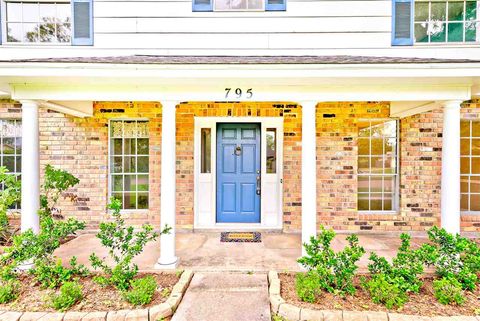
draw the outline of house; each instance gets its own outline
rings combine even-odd
[[[158,267],[176,267],[175,230],[274,230],[300,233],[306,242],[321,224],[340,230],[372,233],[421,232],[437,224],[456,234],[480,231],[480,1],[464,0],[26,0],[1,0],[0,90],[3,98],[0,111],[0,163],[22,177],[21,228],[38,230],[38,204],[41,171],[47,163],[65,169],[80,178],[76,202],[62,204],[63,214],[86,221],[91,231],[110,216],[105,207],[110,197],[122,199],[125,218],[131,224],[149,223],[174,227],[171,234],[162,236]]]

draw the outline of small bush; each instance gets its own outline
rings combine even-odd
[[[389,309],[397,308],[401,308],[405,303],[408,299],[406,294],[400,287],[397,282],[389,282],[388,278],[383,274],[375,274],[370,280],[366,281],[363,285],[365,289],[369,292],[373,302],[379,304],[383,304]]]
[[[51,262],[37,261],[35,268],[31,272],[35,277],[38,282],[40,282],[43,287],[48,288],[56,288],[69,281],[72,281],[74,277],[81,276],[85,276],[89,273],[87,268],[82,264],[78,264],[76,256],[74,256],[70,261],[70,268],[62,266],[62,262],[59,258],[56,263],[52,264]]]
[[[346,239],[349,244],[343,250],[336,253],[331,247],[331,243],[336,233],[332,230],[326,230],[322,225],[321,231],[316,238],[312,237],[309,244],[304,244],[307,255],[297,261],[309,270],[315,270],[319,277],[319,287],[329,292],[341,295],[349,294],[353,295],[356,289],[353,284],[353,278],[358,268],[357,262],[365,252],[364,248],[359,246],[358,242],[358,238],[355,234],[349,235]]]
[[[0,303],[6,303],[10,302],[14,300],[18,297],[19,293],[19,289],[20,285],[18,281],[16,280],[9,280],[0,286]]]
[[[321,290],[319,286],[320,282],[320,278],[318,274],[315,270],[305,273],[307,274],[301,273],[296,274],[296,291],[299,298],[303,301],[312,303],[315,302],[321,293]]]
[[[157,284],[155,278],[151,276],[145,276],[147,277],[136,279],[131,282],[131,289],[127,291],[123,292],[123,297],[124,295],[125,300],[134,305],[144,305],[150,303],[157,288]]]
[[[52,299],[52,307],[57,310],[62,311],[66,310],[75,304],[83,298],[82,289],[81,285],[76,282],[65,282],[60,288],[60,293],[53,296]]]
[[[445,305],[454,303],[458,305],[462,305],[466,300],[464,296],[462,288],[462,284],[454,278],[445,277],[439,280],[435,280],[433,283],[434,295],[440,303],[445,304]]]

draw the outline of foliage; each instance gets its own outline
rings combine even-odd
[[[65,238],[76,233],[77,231],[85,228],[85,223],[71,218],[64,220],[59,220],[59,210],[55,207],[60,196],[68,189],[78,184],[79,180],[68,172],[62,170],[56,169],[48,164],[45,169],[44,183],[42,186],[42,193],[40,199],[40,208],[39,212],[40,224],[40,230],[37,234],[31,229],[14,236],[12,246],[6,248],[5,253],[0,259],[0,276],[4,279],[8,279],[14,277],[13,272],[16,267],[21,264],[27,262],[31,262],[37,264],[51,264],[54,260],[53,252],[57,249]],[[71,200],[75,197],[71,195]]]
[[[365,252],[364,248],[359,246],[358,241],[358,237],[354,234],[350,235],[346,238],[348,245],[341,251],[335,253],[331,247],[331,243],[336,233],[332,230],[326,230],[322,225],[321,231],[316,238],[312,237],[309,243],[304,244],[307,255],[297,261],[309,270],[315,270],[320,280],[319,287],[332,293],[336,293],[342,295],[355,293],[355,288],[353,284],[353,278],[358,267],[356,264],[357,262]]]
[[[4,245],[10,243],[12,236],[18,231],[9,224],[8,215],[8,210],[12,208],[14,205],[20,201],[21,193],[21,182],[17,178],[18,175],[13,174],[9,174],[7,168],[1,165],[0,170],[0,186],[2,187],[0,190],[0,244]]]
[[[155,278],[151,276],[145,276],[147,277],[136,279],[131,281],[131,289],[123,292],[123,296],[125,300],[134,305],[144,305],[150,303],[157,288],[157,284]]]
[[[0,303],[2,304],[10,302],[14,300],[18,297],[20,284],[17,280],[9,280],[0,285]]]
[[[127,226],[120,213],[121,206],[121,202],[115,198],[111,198],[111,202],[108,207],[112,212],[114,220],[111,222],[102,222],[99,227],[100,231],[96,235],[101,241],[102,245],[109,249],[109,255],[112,259],[115,265],[111,267],[94,253],[90,254],[90,261],[93,268],[102,270],[106,275],[96,277],[97,281],[102,284],[110,284],[115,286],[121,290],[127,290],[130,286],[130,281],[134,278],[138,271],[138,266],[132,262],[133,258],[142,252],[147,243],[156,239],[160,235],[153,231],[153,226],[147,224],[143,225],[139,231],[135,231],[133,226]],[[165,227],[161,234],[169,233],[170,227]]]
[[[52,307],[57,310],[64,311],[72,306],[83,298],[82,290],[82,286],[76,282],[69,281],[64,283],[60,288],[60,293],[53,295],[52,300]]]
[[[38,282],[40,282],[43,287],[48,288],[56,288],[69,281],[72,281],[75,277],[88,275],[88,269],[82,264],[78,264],[77,259],[74,255],[69,262],[70,267],[64,267],[61,260],[59,259],[54,263],[52,262],[38,261],[34,269],[30,271],[35,277]]]
[[[480,248],[475,242],[459,235],[454,235],[449,233],[443,228],[434,227],[427,232],[430,240],[431,244],[422,244],[422,251],[425,253],[424,258],[425,263],[429,265],[433,265],[438,276],[442,278],[454,278],[461,284],[463,289],[474,290],[478,280],[477,275],[480,271]]]
[[[434,295],[440,303],[445,304],[445,305],[454,303],[458,305],[462,305],[466,300],[464,296],[462,288],[462,284],[455,278],[444,277],[439,280],[435,280],[433,283]]]
[[[383,273],[379,273],[372,276],[371,280],[365,281],[364,279],[363,285],[365,289],[369,292],[373,302],[379,304],[383,304],[389,309],[397,308],[401,308],[405,303],[408,299],[407,294],[400,288],[399,284],[395,282],[391,282],[387,276]]]
[[[412,250],[410,242],[411,238],[408,234],[402,233],[400,237],[401,239],[401,245],[398,250],[396,257],[392,258],[392,263],[389,263],[386,258],[378,256],[376,253],[372,252],[369,258],[371,262],[368,265],[369,272],[374,276],[381,274],[384,281],[399,288],[403,292],[411,292],[418,293],[422,284],[422,283],[419,277],[424,271],[423,257],[423,251],[419,250]]]
[[[306,274],[302,273],[298,273],[296,276],[296,291],[299,298],[303,301],[307,302],[314,303],[321,294],[321,290],[319,286],[321,282],[320,278],[318,274],[315,270],[306,272]]]

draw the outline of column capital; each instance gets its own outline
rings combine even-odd
[[[35,100],[19,100],[19,101],[22,105],[22,107],[27,106],[37,106],[37,107],[39,106],[39,102]]]
[[[451,100],[447,101],[444,101],[440,102],[440,105],[444,108],[452,109],[453,108],[459,108],[461,107],[461,103],[463,103],[463,100]]]

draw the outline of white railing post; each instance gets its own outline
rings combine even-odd
[[[460,107],[461,101],[448,101],[443,103],[444,117],[443,124],[442,147],[442,165],[441,188],[441,226],[451,233],[460,233]]]
[[[162,142],[161,151],[161,229],[168,225],[171,229],[169,234],[162,235],[160,241],[160,256],[157,263],[155,264],[155,268],[162,269],[175,269],[178,264],[178,258],[176,257],[175,240],[176,206],[176,107],[177,103],[173,101],[167,101],[162,103],[162,133],[161,142]]]

